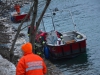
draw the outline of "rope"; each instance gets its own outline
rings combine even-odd
[[[72,21],[74,26],[74,30],[76,31],[76,25],[72,16],[72,14],[70,10],[68,10],[71,16]]]
[[[55,11],[54,13],[54,11],[51,13],[46,13],[43,18],[50,17],[52,18],[52,21],[54,29],[55,31],[55,28],[53,20],[53,15],[51,14],[55,13],[56,14],[58,12],[68,11],[71,17],[73,25],[74,25],[74,29],[76,32],[76,25],[74,21],[73,16],[70,10],[69,10],[63,9],[65,10]],[[50,10],[51,12],[51,9]],[[47,14],[47,15],[46,16],[46,14]]]

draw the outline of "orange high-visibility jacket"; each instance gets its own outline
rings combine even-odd
[[[16,70],[16,75],[42,75],[46,74],[47,70],[46,66],[42,58],[39,56],[35,54],[31,53],[24,55],[20,60],[17,65]]]
[[[20,6],[19,5],[15,5],[14,7],[17,13],[20,13]]]

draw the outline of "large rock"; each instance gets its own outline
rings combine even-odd
[[[2,57],[0,54],[0,75],[15,75],[15,69],[16,69],[15,65],[14,65],[10,62],[7,60],[3,58]]]

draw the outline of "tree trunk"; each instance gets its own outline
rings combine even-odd
[[[40,17],[37,22],[35,23],[35,20],[37,15],[37,6],[38,6],[38,0],[34,0],[35,2],[34,2],[35,4],[34,5],[33,19],[32,20],[33,22],[31,23],[31,29],[30,29],[30,33],[31,35],[30,35],[30,41],[32,43],[32,47],[34,48],[35,39],[38,28],[39,27],[40,23],[49,5],[51,0],[47,0],[46,4],[42,12],[42,14],[40,15]],[[34,30],[34,26],[36,26],[36,29]],[[33,52],[35,52],[33,48]],[[35,32],[33,33],[33,31]],[[35,24],[36,24],[36,25]]]
[[[47,0],[46,4],[43,11],[42,12],[41,16],[40,17],[36,23],[36,32],[38,28],[43,17],[51,1],[52,0]]]
[[[21,28],[24,22],[25,21],[29,14],[31,14],[32,10],[33,12],[33,16],[31,17],[33,17],[32,20],[31,24],[29,25],[31,26],[30,29],[30,38],[29,39],[32,44],[32,47],[34,48],[35,39],[35,38],[37,31],[38,28],[43,17],[43,16],[47,9],[49,5],[51,0],[47,0],[46,4],[41,15],[40,16],[40,17],[36,23],[36,19],[37,15],[38,4],[38,0],[34,0],[34,4],[30,9],[30,11],[29,11],[27,16],[25,18],[21,23],[18,28],[18,30],[16,34],[13,42],[10,50],[10,59],[9,57],[10,61],[13,61],[14,51],[14,47],[18,36],[21,30]],[[35,25],[36,27],[35,31],[34,28],[34,27]],[[34,12],[33,10],[33,6],[34,8]],[[34,30],[34,32],[33,34],[33,29]],[[33,52],[34,52],[34,49],[33,48]]]
[[[16,34],[13,42],[10,50],[10,58],[9,58],[11,62],[12,60],[14,55],[13,51],[14,53],[14,47],[18,36],[21,30],[21,28],[23,24],[27,18],[30,13],[31,15],[31,12],[33,8],[33,5],[30,9],[30,10],[27,15],[21,23],[18,28],[18,30]]]
[[[30,27],[30,38],[29,39],[31,44],[32,42],[32,49],[33,47],[34,48],[34,46],[35,38],[34,40],[35,36],[34,37],[35,29],[34,28],[37,15],[38,4],[38,0],[34,0],[34,9],[33,14],[32,18],[33,16],[32,21]],[[33,50],[33,53],[34,51],[35,50],[33,48]],[[33,32],[33,31],[34,31],[34,32]]]

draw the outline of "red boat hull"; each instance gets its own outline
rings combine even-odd
[[[21,15],[17,15],[11,16],[11,21],[14,22],[20,22],[24,19],[27,14],[23,14]],[[26,21],[29,20],[30,20],[30,15],[29,15],[26,20]]]
[[[84,41],[80,41],[71,43],[65,45],[55,46],[47,45],[49,50],[49,58],[54,59],[58,59],[67,58],[71,58],[78,55],[86,52],[86,40],[82,40]]]

